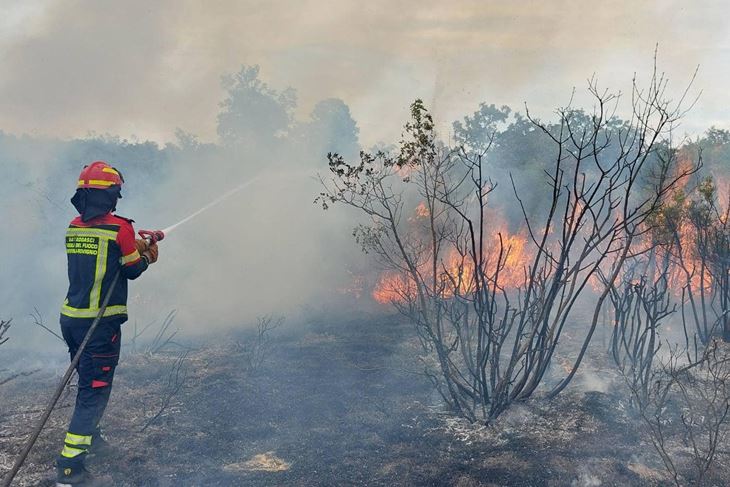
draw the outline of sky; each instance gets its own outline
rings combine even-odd
[[[730,91],[725,86],[730,74],[730,21],[723,1],[544,1],[316,0],[289,2],[278,0],[161,0],[153,2],[146,0],[0,0],[0,131],[69,138],[101,133],[161,142],[173,141],[176,127],[197,135],[204,141],[216,141],[216,118],[223,95],[220,76],[237,71],[241,65],[261,65],[261,78],[278,91],[290,86],[298,90],[298,117],[305,117],[317,101],[335,96],[347,102],[358,125],[363,146],[397,140],[409,103],[419,96],[432,108],[441,130],[447,132],[452,121],[473,112],[481,101],[521,109],[525,103],[538,115],[548,118],[555,107],[565,105],[574,86],[581,94],[588,78],[595,73],[602,86],[627,93],[634,73],[646,77],[651,69],[654,49],[659,44],[659,66],[670,77],[671,88],[679,95],[699,64],[700,69],[694,88],[703,95],[682,126],[687,133],[699,133],[711,125],[730,130]]]

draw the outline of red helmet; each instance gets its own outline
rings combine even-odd
[[[124,181],[121,172],[111,166],[107,163],[102,161],[95,161],[89,165],[85,166],[79,177],[78,184],[78,188],[83,188],[106,189],[113,185],[117,185],[121,187]]]

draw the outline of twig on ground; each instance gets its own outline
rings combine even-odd
[[[6,321],[4,320],[0,320],[0,345],[4,344],[5,343],[9,340],[9,339],[10,338],[5,336],[11,325],[12,319]]]
[[[17,372],[11,375],[0,380],[0,386],[8,383],[20,377],[26,377],[34,374],[40,371],[40,367],[39,369],[35,369],[27,371]]]

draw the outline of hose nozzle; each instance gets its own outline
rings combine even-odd
[[[159,230],[139,230],[138,235],[142,238],[146,240],[151,244],[154,244],[164,239],[165,235],[163,231]]]

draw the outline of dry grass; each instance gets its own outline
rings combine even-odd
[[[290,469],[291,464],[276,456],[274,451],[267,452],[255,455],[250,459],[246,461],[227,464],[223,468],[225,471],[232,472],[253,471],[270,472],[282,472]]]

